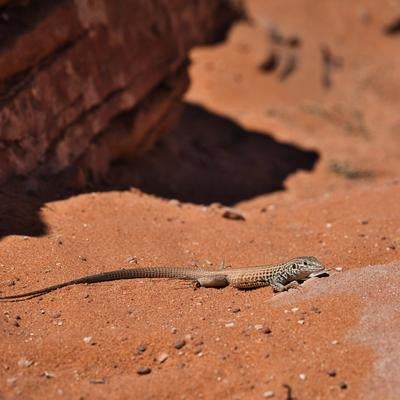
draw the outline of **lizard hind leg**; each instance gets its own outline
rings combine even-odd
[[[226,275],[224,274],[214,274],[216,275],[201,277],[195,280],[198,287],[215,288],[223,288],[229,285],[229,282]]]

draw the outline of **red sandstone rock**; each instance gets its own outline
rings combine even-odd
[[[125,147],[128,143],[147,147],[151,141],[147,138],[169,129],[175,120],[168,115],[176,115],[177,102],[188,86],[186,59],[189,49],[194,45],[215,42],[242,13],[236,2],[223,0],[195,1],[172,0],[167,2],[144,0],[122,0],[110,2],[98,0],[93,2],[65,0],[56,2],[48,0],[39,2],[10,2],[2,8],[2,32],[3,45],[0,50],[0,182],[11,175],[25,175],[40,168],[41,173],[56,173],[66,168],[87,152],[88,148],[101,136],[101,156],[103,167],[121,152],[114,147]],[[104,133],[115,118],[122,113],[132,113],[128,125],[128,141],[125,136],[120,144],[112,133],[112,145],[105,143],[110,134]],[[89,165],[96,170],[101,167],[92,161]]]

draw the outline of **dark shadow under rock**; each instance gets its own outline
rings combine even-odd
[[[175,131],[161,139],[151,151],[140,158],[131,161],[114,163],[107,177],[107,188],[121,188],[136,187],[148,193],[167,198],[173,198],[181,201],[202,204],[217,202],[229,205],[260,195],[283,189],[287,176],[301,169],[311,171],[319,157],[317,152],[303,149],[292,144],[282,143],[274,139],[272,134],[246,130],[230,119],[211,112],[199,106],[187,103],[181,120]]]

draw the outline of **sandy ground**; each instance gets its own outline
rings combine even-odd
[[[0,303],[0,399],[164,399],[400,399],[400,157],[400,33],[387,34],[385,28],[400,15],[400,6],[394,2],[356,1],[348,2],[300,0],[296,2],[248,1],[250,22],[235,26],[225,44],[193,51],[192,80],[181,125],[148,155],[139,160],[114,166],[107,180],[86,194],[73,195],[64,191],[38,189],[34,183],[27,192],[17,184],[0,191],[0,294],[8,294],[37,288],[84,275],[125,267],[159,265],[219,267],[220,262],[237,267],[282,261],[298,255],[315,255],[333,270],[331,276],[307,281],[297,290],[274,295],[269,287],[251,291],[198,289],[177,281],[161,280],[122,281],[69,287],[26,302]],[[228,205],[244,215],[244,220],[228,220],[221,215]],[[150,368],[144,376],[137,372],[142,368]]]

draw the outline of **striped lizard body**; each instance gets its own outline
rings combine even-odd
[[[270,285],[274,291],[280,292],[294,286],[298,281],[302,281],[325,272],[326,270],[322,263],[316,258],[312,256],[304,256],[295,258],[281,264],[238,268],[216,271],[212,271],[201,269],[190,269],[174,267],[143,267],[132,269],[123,269],[91,275],[68,281],[44,288],[24,293],[0,297],[0,301],[24,300],[39,296],[64,287],[79,284],[88,284],[125,279],[164,278],[187,280],[191,281],[198,287],[205,287],[222,288],[230,285],[239,289],[252,289]]]

